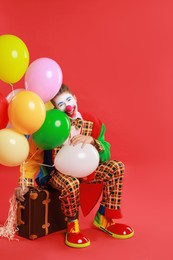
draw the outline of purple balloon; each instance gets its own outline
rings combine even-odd
[[[59,90],[61,86],[63,78],[62,71],[58,63],[53,60],[49,58],[39,58],[31,63],[26,72],[25,77],[25,89],[34,92],[40,96],[44,102],[45,103],[51,100],[56,94]]]

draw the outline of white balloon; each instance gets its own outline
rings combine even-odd
[[[2,165],[9,166],[17,166],[24,162],[28,156],[29,152],[29,145],[28,141],[25,136],[19,133],[12,129],[7,129],[5,128],[0,130],[0,162]]]
[[[60,172],[66,175],[75,176],[73,177],[81,178],[85,177],[89,175],[95,171],[98,166],[99,162],[99,154],[96,148],[92,145],[90,144],[86,144],[82,149],[82,143],[81,143],[74,146],[72,145],[64,145],[61,149],[57,154],[54,161],[55,168]]]
[[[21,89],[16,89],[12,91],[8,94],[6,98],[8,102],[9,104],[10,102],[15,95],[21,91],[25,91],[25,89],[19,88]]]

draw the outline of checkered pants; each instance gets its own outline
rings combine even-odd
[[[122,188],[124,172],[124,166],[122,162],[117,161],[113,160],[110,160],[103,163],[100,163],[98,167],[95,172],[94,179],[90,180],[89,183],[98,183],[103,182],[103,191],[101,203],[106,208],[110,210],[119,210],[121,206]],[[61,191],[60,197],[61,203],[61,207],[63,212],[66,217],[73,217],[77,215],[79,210],[80,200],[80,180],[74,177],[67,176],[57,171],[51,173],[52,177],[49,182],[52,187]]]

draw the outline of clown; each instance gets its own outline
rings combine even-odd
[[[104,139],[105,127],[101,121],[90,115],[79,112],[76,98],[65,84],[62,85],[57,95],[51,100],[55,108],[66,113],[70,119],[71,123],[71,131],[69,136],[65,143],[72,145],[76,145],[82,142],[82,148],[87,144],[93,145],[99,151],[100,162],[95,172],[88,176],[83,178],[79,178],[65,175],[54,169],[51,173],[43,174],[43,166],[41,173],[36,177],[37,184],[45,185],[45,182],[61,192],[60,198],[62,210],[67,221],[67,229],[65,237],[65,244],[71,247],[82,248],[86,247],[90,245],[90,240],[80,231],[79,222],[79,207],[81,202],[80,199],[80,184],[84,182],[88,184],[93,183],[103,183],[102,197],[99,208],[94,218],[93,224],[98,228],[107,234],[115,238],[122,239],[126,239],[131,237],[134,235],[134,231],[131,227],[124,224],[117,223],[115,220],[121,217],[121,209],[122,189],[124,173],[124,166],[122,162],[110,159],[110,144]],[[32,158],[25,166],[25,182],[26,188],[23,192],[21,188],[22,176],[22,169],[21,172],[21,176],[19,180],[19,188],[16,189],[16,197],[21,200],[24,200],[24,193],[28,192],[27,186],[33,186],[34,180],[34,175],[38,169],[37,163],[45,163],[45,153],[35,145],[31,139],[30,144],[30,154]],[[57,147],[51,151],[51,160],[53,161],[57,153],[62,147]],[[33,155],[37,149],[36,157]],[[33,163],[35,160],[35,168]]]

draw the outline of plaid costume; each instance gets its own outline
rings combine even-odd
[[[112,218],[121,218],[121,213],[120,209],[121,205],[122,185],[124,173],[124,165],[120,162],[114,160],[110,160],[110,145],[104,139],[104,131],[105,133],[104,125],[99,121],[92,117],[89,117],[89,121],[86,113],[84,118],[88,119],[83,121],[82,127],[80,133],[84,135],[92,136],[94,139],[94,144],[99,153],[100,157],[100,163],[98,167],[94,173],[90,175],[85,178],[79,179],[73,177],[67,176],[63,174],[58,172],[57,170],[52,170],[49,166],[48,168],[41,166],[42,171],[41,174],[41,178],[36,178],[36,183],[39,185],[45,185],[49,183],[51,186],[61,191],[60,199],[62,203],[62,211],[66,217],[74,217],[78,212],[80,201],[80,182],[91,183],[103,183],[103,193],[101,203],[105,208],[105,216]],[[19,186],[22,186],[22,182],[26,186],[34,186],[35,173],[39,172],[40,168],[40,164],[44,164],[52,165],[53,160],[56,154],[60,149],[62,147],[58,147],[50,151],[50,158],[45,160],[45,156],[47,151],[44,151],[36,146],[31,137],[29,140],[30,150],[28,158],[25,164],[22,164],[20,168],[21,175],[19,179]],[[92,194],[88,194],[88,199],[92,199]],[[47,181],[43,183],[40,181],[45,179]]]
[[[88,183],[92,183],[103,182],[103,191],[101,203],[105,208],[105,216],[112,218],[121,218],[121,213],[120,208],[121,206],[122,188],[124,172],[124,167],[123,163],[113,160],[109,160],[100,163],[98,167],[95,171],[92,179],[88,178],[87,180],[79,179],[69,176],[63,174],[55,170],[51,173],[51,178],[49,183],[52,187],[57,189],[61,191],[60,199],[62,203],[61,204],[63,213],[67,217],[74,217],[78,214],[80,202],[80,182],[84,181]],[[92,136],[93,128],[93,122],[84,120],[83,125],[81,130],[81,134],[86,135]],[[95,139],[95,146],[99,152],[103,152],[103,148],[99,141]],[[57,154],[53,151],[53,157]]]

